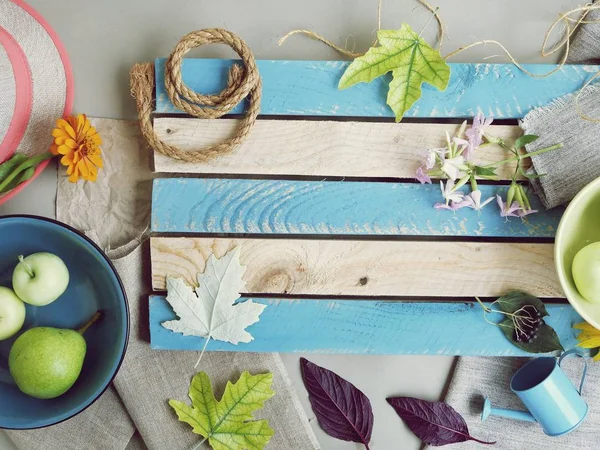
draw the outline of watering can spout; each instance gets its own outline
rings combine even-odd
[[[494,408],[490,400],[486,398],[484,401],[483,409],[481,417],[481,420],[484,421],[491,415],[503,417],[522,421],[533,422],[537,422],[535,418],[529,412],[525,411],[521,411],[508,409]]]

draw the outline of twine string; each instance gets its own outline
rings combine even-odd
[[[545,78],[561,70],[566,63],[570,52],[570,39],[581,24],[591,24],[600,23],[600,20],[586,20],[587,15],[592,11],[600,9],[600,4],[589,3],[563,13],[551,24],[545,34],[540,53],[544,58],[564,49],[564,53],[557,66],[544,74],[537,74],[528,70],[521,64],[517,60],[503,44],[495,40],[482,40],[465,45],[445,55],[442,59],[447,60],[476,46],[492,44],[499,46],[511,63],[528,76],[535,78]],[[302,34],[322,42],[342,54],[353,59],[364,55],[365,53],[357,53],[338,46],[322,36],[310,30],[298,29],[288,33],[279,40],[279,45],[283,44],[289,37],[295,34]],[[438,50],[441,50],[445,31],[444,23],[438,12],[439,8],[435,8],[425,0],[418,0],[420,4],[432,13],[438,24]],[[600,119],[592,118],[581,112],[579,103],[580,95],[593,81],[600,77],[600,70],[582,86],[575,98],[575,105],[578,115],[583,119],[600,123]],[[549,49],[548,48],[550,38],[559,24],[564,24],[563,38]],[[378,1],[378,31],[381,24],[381,8],[382,0]]]
[[[199,30],[188,34],[180,40],[166,62],[165,69],[165,89],[173,105],[194,117],[206,119],[218,118],[228,113],[245,98],[249,96],[249,107],[234,134],[223,142],[198,149],[194,151],[184,151],[161,140],[154,130],[152,122],[154,81],[154,65],[150,63],[135,64],[130,71],[131,93],[135,99],[142,133],[151,147],[161,153],[173,158],[190,162],[204,162],[217,156],[231,152],[245,140],[253,126],[259,113],[262,90],[262,84],[253,54],[244,41],[232,32],[219,28]],[[212,43],[222,43],[228,45],[241,57],[244,67],[234,64],[230,69],[226,88],[218,94],[203,95],[190,89],[182,80],[181,69],[183,57],[188,51],[199,46]]]
[[[305,29],[296,29],[289,32],[281,38],[279,39],[278,44],[280,46],[289,38],[294,35],[300,34],[321,42],[343,55],[350,58],[354,59],[363,55],[367,52],[357,52],[351,51],[344,47],[341,47],[319,34],[311,30]],[[439,8],[435,8],[425,0],[418,0],[423,6],[433,14],[438,24],[438,50],[441,50],[444,34],[444,24],[438,13]],[[377,31],[381,30],[381,22],[382,0],[378,0],[377,17]],[[371,47],[377,45],[378,41],[376,38]],[[346,38],[346,46],[348,40]]]

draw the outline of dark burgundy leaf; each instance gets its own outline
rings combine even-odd
[[[321,367],[301,357],[301,367],[304,384],[309,394],[309,399],[320,426],[330,436],[343,440],[361,443],[368,449],[373,427],[373,413],[369,399],[355,386],[331,371]]]
[[[484,444],[495,444],[495,442],[485,442],[477,439],[470,436],[467,425],[462,416],[458,413],[450,406],[442,402],[431,402],[415,398],[407,397],[395,397],[386,399],[388,402],[415,435],[427,444],[434,446],[440,446],[472,440]]]

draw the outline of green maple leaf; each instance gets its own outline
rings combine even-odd
[[[245,370],[235,384],[228,382],[221,400],[217,401],[214,396],[210,380],[206,372],[199,372],[192,379],[189,392],[189,396],[192,402],[192,406],[176,400],[170,400],[169,404],[176,412],[180,421],[187,423],[192,426],[193,432],[204,437],[214,450],[262,450],[274,434],[274,430],[270,428],[266,420],[253,420],[252,413],[263,407],[264,402],[275,394],[271,387],[273,377],[272,373],[252,375]]]
[[[445,90],[449,82],[450,68],[438,51],[429,46],[409,25],[403,24],[399,30],[378,30],[378,39],[380,46],[372,47],[362,56],[356,58],[345,71],[338,85],[338,89],[344,89],[360,82],[369,82],[391,71],[393,78],[389,85],[387,103],[392,109],[396,115],[396,122],[400,121],[405,113],[421,95],[421,86],[424,81],[441,90]]]

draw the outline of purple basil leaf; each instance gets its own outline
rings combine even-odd
[[[462,416],[458,413],[450,406],[442,402],[431,402],[415,398],[407,397],[396,397],[387,399],[388,402],[415,435],[428,445],[439,446],[471,440],[484,444],[495,444],[495,442],[485,442],[477,439],[470,436],[467,425]]]
[[[367,450],[371,437],[373,425],[373,414],[369,398],[352,384],[331,371],[321,367],[301,357],[300,361],[304,384],[309,394],[309,399],[320,426],[328,435],[342,440],[356,442],[364,444]]]

